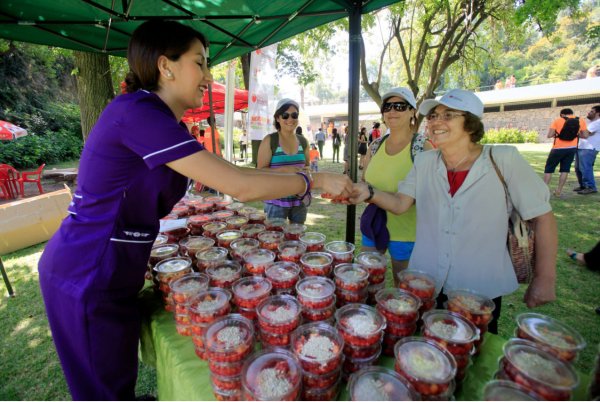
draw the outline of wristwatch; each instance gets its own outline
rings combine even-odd
[[[374,189],[372,185],[368,183],[367,182],[367,187],[369,192],[369,196],[365,199],[365,202],[368,202],[373,198],[374,194]]]

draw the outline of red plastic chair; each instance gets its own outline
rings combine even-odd
[[[19,172],[11,166],[4,164],[0,164],[0,190],[2,190],[2,194],[3,198],[8,199],[12,199],[17,198],[19,194],[18,187],[18,182],[20,178]]]
[[[21,172],[21,176],[18,180],[19,184],[21,197],[24,197],[24,183],[26,182],[37,183],[38,188],[41,194],[43,194],[43,189],[41,183],[42,172],[45,166],[45,163],[41,165],[34,171]]]

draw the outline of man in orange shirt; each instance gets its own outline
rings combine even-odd
[[[222,155],[220,146],[219,133],[215,125],[214,140],[215,145],[213,150],[213,143],[212,134],[213,136],[211,125],[210,117],[205,120],[208,125],[205,130],[204,140],[203,144],[206,150],[219,156],[223,156]]]
[[[547,138],[554,138],[554,142],[546,163],[544,171],[544,182],[548,185],[557,166],[560,164],[559,170],[560,174],[558,186],[554,192],[555,196],[559,197],[566,182],[569,172],[577,151],[579,136],[587,133],[587,127],[585,119],[575,117],[572,109],[567,108],[560,110],[560,117],[553,121],[547,133]],[[572,135],[567,135],[567,131],[571,132],[574,131]],[[578,120],[579,126],[574,118]]]

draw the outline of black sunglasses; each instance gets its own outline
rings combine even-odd
[[[297,112],[287,113],[289,112],[285,112],[281,114],[281,118],[285,120],[286,120],[291,116],[292,119],[298,119],[299,113]]]
[[[382,112],[388,112],[392,110],[392,108],[396,111],[401,112],[405,111],[410,107],[411,107],[408,103],[404,102],[384,102],[382,106]]]

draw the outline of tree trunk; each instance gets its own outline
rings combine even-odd
[[[77,69],[77,87],[81,117],[81,125],[83,138],[85,143],[92,128],[103,110],[109,102],[113,99],[114,95],[108,55],[106,54],[73,51]]]
[[[244,85],[246,90],[250,89],[249,88],[250,65],[251,59],[251,53],[248,53],[241,56],[240,57],[242,69]]]

